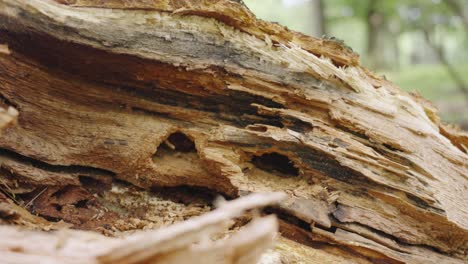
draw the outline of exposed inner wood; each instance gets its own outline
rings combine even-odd
[[[421,98],[404,92],[387,80],[383,80],[359,65],[358,56],[338,43],[305,36],[255,18],[246,7],[234,1],[104,1],[0,0],[0,44],[5,45],[0,51],[0,106],[6,110],[0,111],[0,122],[10,123],[0,134],[0,222],[59,229],[65,222],[73,227],[118,236],[125,231],[159,228],[205,213],[211,209],[214,193],[230,199],[260,192],[285,192],[288,197],[277,206],[268,209],[279,214],[282,237],[270,253],[286,263],[308,260],[312,263],[325,259],[332,263],[462,263],[468,259],[467,134],[441,124],[433,107]]]

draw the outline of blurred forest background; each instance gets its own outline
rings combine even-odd
[[[360,55],[362,64],[391,80],[407,91],[417,91],[426,98],[432,101],[439,110],[443,120],[447,122],[457,123],[468,131],[468,0],[244,0],[245,4],[261,19],[277,22],[290,28],[317,37],[335,37],[342,40]]]

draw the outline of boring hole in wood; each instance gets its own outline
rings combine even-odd
[[[294,162],[290,160],[287,156],[274,152],[272,153],[267,153],[260,156],[254,156],[252,159],[252,164],[265,171],[273,173],[280,173],[284,176],[289,177],[294,177],[299,175],[299,170],[295,166]]]
[[[165,142],[164,147],[164,148],[169,149],[176,151],[183,152],[195,152],[196,150],[193,140],[183,133],[179,132],[175,132],[169,136]]]

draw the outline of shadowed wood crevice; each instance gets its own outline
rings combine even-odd
[[[275,152],[270,153],[266,153],[259,156],[254,156],[252,159],[252,163],[259,168],[265,170],[270,171],[273,173],[278,173],[279,171],[279,176],[288,177],[294,177],[299,175],[299,170],[295,166],[293,162],[286,156]]]
[[[7,159],[12,161],[16,163],[24,164],[26,166],[30,166],[42,170],[50,172],[58,173],[71,174],[77,174],[85,176],[90,175],[97,177],[112,177],[116,174],[110,171],[98,168],[76,165],[61,165],[49,164],[33,158],[27,157],[10,150],[6,149],[0,149],[0,156],[3,160]],[[4,164],[1,165],[4,166]]]

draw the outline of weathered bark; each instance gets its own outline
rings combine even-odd
[[[251,193],[281,191],[289,196],[278,205],[267,208],[264,213],[278,213],[282,237],[267,255],[271,261],[318,263],[462,263],[467,260],[468,229],[467,164],[468,135],[441,124],[433,107],[422,98],[407,94],[390,82],[377,77],[359,65],[358,56],[337,41],[317,39],[292,32],[278,25],[256,20],[247,8],[236,1],[202,0],[190,1],[0,0],[0,44],[7,45],[6,52],[0,52],[0,91],[4,108],[11,106],[19,111],[17,124],[4,129],[0,138],[2,164],[0,178],[2,185],[0,217],[4,222],[49,229],[62,228],[64,224],[117,236],[126,231],[162,227],[210,211],[213,194],[219,193],[230,199]],[[245,217],[235,221],[233,229],[251,219]]]

